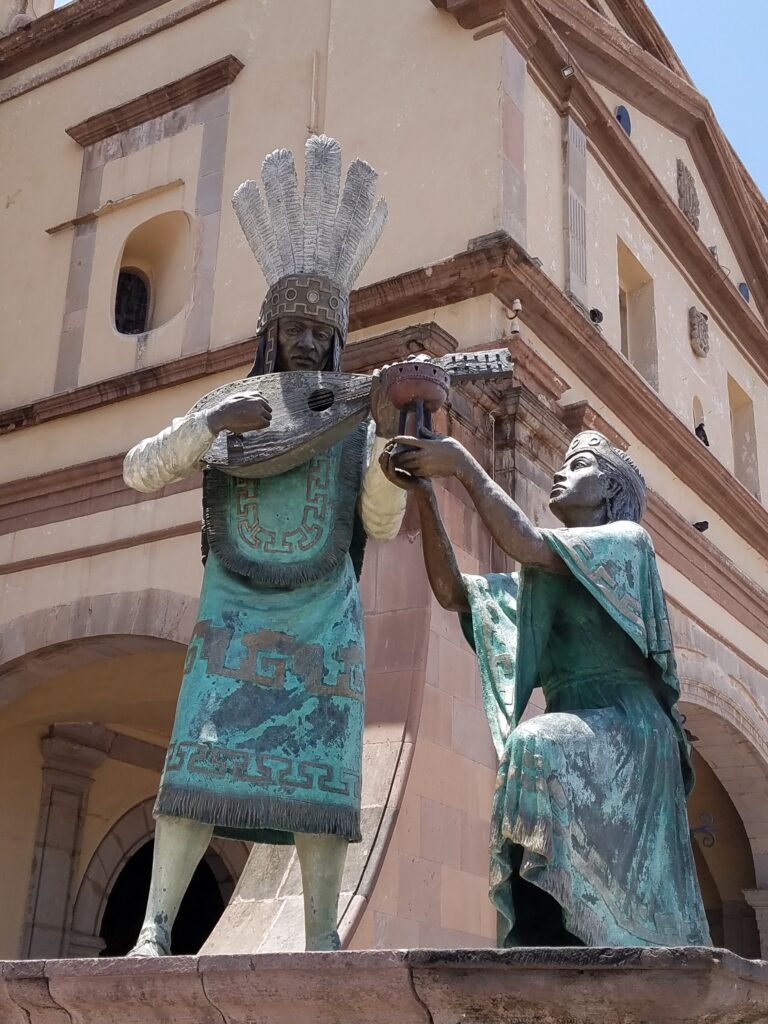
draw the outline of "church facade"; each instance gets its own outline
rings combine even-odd
[[[144,496],[121,480],[124,452],[192,407],[201,394],[248,372],[264,284],[228,202],[238,184],[257,175],[263,154],[283,145],[300,154],[308,133],[328,133],[341,141],[345,164],[360,155],[376,166],[391,215],[381,242],[353,293],[344,369],[359,373],[410,355],[509,346],[516,364],[513,380],[456,387],[439,427],[462,440],[539,525],[553,525],[546,503],[552,476],[575,432],[596,428],[641,465],[650,489],[646,519],[665,585],[698,781],[689,805],[692,844],[713,941],[744,956],[768,958],[768,292],[768,207],[642,0],[279,0],[74,0],[66,4],[0,2],[0,143],[3,152],[0,269],[0,735],[0,874],[3,880],[0,959],[75,957],[125,953],[139,928],[148,881],[156,793],[201,582],[199,477]],[[350,850],[342,900],[341,935],[348,949],[493,946],[497,923],[487,896],[487,834],[496,767],[474,660],[455,618],[433,602],[423,570],[417,517],[411,508],[396,541],[368,545],[361,584],[366,615],[367,687],[362,843]],[[298,867],[292,850],[216,841],[200,869],[179,925],[176,952],[300,950],[303,924]],[[453,483],[439,488],[439,503],[465,572],[512,569]]]

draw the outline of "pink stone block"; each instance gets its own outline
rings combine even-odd
[[[452,747],[452,733],[453,699],[451,695],[442,691],[433,685],[425,684],[418,735],[449,749]]]
[[[429,799],[421,797],[420,853],[422,858],[441,864],[459,868],[461,860],[461,845],[462,823],[465,816],[464,812]]]
[[[439,865],[422,859],[400,854],[398,858],[399,888],[397,911],[398,916],[415,921],[427,921],[436,923],[440,921],[441,882]]]
[[[454,749],[473,760],[495,770],[498,762],[485,712],[480,708],[458,700],[454,701],[452,731]]]
[[[490,823],[489,817],[482,818],[466,815],[462,818],[461,857],[460,867],[464,871],[484,879],[488,878],[489,866],[489,845]]]
[[[441,690],[471,705],[476,703],[476,692],[478,685],[476,662],[475,656],[466,646],[462,647],[447,639],[441,638],[439,645],[439,675],[438,684]]]

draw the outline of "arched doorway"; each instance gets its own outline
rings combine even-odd
[[[114,883],[105,905],[99,936],[104,942],[100,957],[124,956],[135,942],[141,926],[150,883],[154,843],[150,838],[125,863]],[[182,902],[172,934],[171,954],[176,955],[196,955],[225,910],[226,901],[218,876],[231,891],[232,881],[222,860],[214,850],[210,850],[198,867]]]
[[[750,843],[742,820],[727,791],[703,756],[696,751],[694,743],[694,765],[697,781],[689,802],[689,821],[695,861],[713,943],[748,959],[760,957],[760,939],[754,911],[744,898],[744,892],[755,888],[755,870]]]
[[[95,851],[80,883],[75,902],[68,956],[120,956],[125,954],[135,942],[143,918],[149,887],[153,849],[154,821],[151,814],[154,800],[150,799],[135,806],[110,828]],[[177,955],[197,953],[218,921],[228,902],[247,860],[250,845],[242,842],[215,839],[211,844],[183,900],[173,938],[172,952]]]

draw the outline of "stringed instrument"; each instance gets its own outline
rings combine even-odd
[[[230,475],[249,478],[275,476],[294,468],[339,441],[367,417],[370,411],[370,393],[375,378],[369,375],[322,371],[287,371],[236,380],[213,390],[198,401],[189,412],[194,413],[210,408],[226,397],[246,391],[258,391],[272,407],[272,420],[269,428],[240,435],[222,431],[201,459],[205,464]],[[452,383],[493,378],[502,379],[512,376],[514,364],[507,347],[480,352],[457,352],[418,364],[426,368],[432,365],[447,373]]]

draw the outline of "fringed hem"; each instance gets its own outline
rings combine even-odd
[[[219,796],[206,792],[169,789],[166,785],[158,794],[153,813],[155,817],[162,816],[185,818],[213,826],[215,830],[253,841],[278,842],[268,837],[271,832],[339,835],[352,843],[361,842],[359,807],[344,807],[311,803],[307,801],[289,801],[271,797],[254,797],[242,798]],[[282,842],[292,841],[286,837]]]
[[[203,521],[207,545],[225,568],[262,586],[279,589],[290,589],[326,578],[343,560],[352,545],[358,496],[361,486],[367,430],[366,426],[358,426],[342,442],[333,506],[334,523],[330,535],[319,551],[303,561],[284,563],[241,551],[231,537],[229,517],[231,505],[230,497],[238,479],[211,468],[204,473],[203,494]],[[337,500],[344,495],[348,495],[350,500]]]

